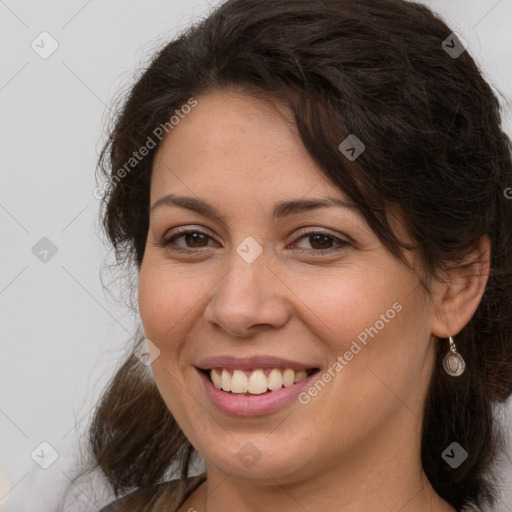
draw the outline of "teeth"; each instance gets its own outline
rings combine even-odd
[[[230,391],[231,389],[231,377],[228,371],[224,369],[223,369],[221,377],[221,389],[225,391]]]
[[[308,374],[306,370],[300,370],[297,372],[295,372],[294,381],[294,383],[297,383],[307,378]]]
[[[307,378],[308,374],[307,370],[301,369],[296,372],[292,369],[288,368],[283,370],[277,368],[273,368],[268,372],[268,378],[263,369],[257,369],[252,371],[234,370],[232,374],[226,369],[219,370],[215,369],[210,369],[210,376],[213,383],[216,388],[237,394],[249,393],[254,394],[262,394],[269,390],[273,391],[281,388],[282,386],[289,387]]]
[[[266,392],[268,388],[267,387],[267,379],[262,370],[256,370],[251,373],[249,378],[248,385],[248,392],[252,394],[261,394]],[[235,392],[239,392],[236,389]]]
[[[285,387],[289,387],[293,385],[294,383],[295,373],[293,369],[285,369],[283,373],[283,386]]]
[[[222,379],[220,375],[215,371],[211,371],[210,374],[211,377],[214,385],[215,385],[216,388],[221,389],[222,389]]]
[[[276,369],[272,369],[268,377],[268,383],[267,385],[269,390],[276,390],[281,388],[282,386],[282,374],[280,370]]]
[[[246,393],[248,390],[248,381],[247,377],[243,371],[239,370],[235,370],[231,379],[231,391],[234,393]]]

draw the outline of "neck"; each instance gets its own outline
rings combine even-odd
[[[291,486],[290,485],[280,486],[277,480],[272,484],[248,484],[229,476],[219,480],[209,477],[199,490],[195,507],[198,512],[295,512],[299,510],[321,510],[325,512],[373,512],[382,508],[384,502],[386,510],[407,510],[407,512],[456,512],[456,510],[436,494],[424,474],[423,478],[414,485],[390,489],[379,488],[378,484],[365,482],[354,488],[338,482],[319,496],[318,489],[320,484],[316,479]]]
[[[418,512],[457,512],[454,508],[446,502],[436,493],[421,466],[419,447],[408,446],[407,436],[401,438],[402,446],[388,446],[385,450],[377,451],[376,446],[368,444],[363,447],[355,447],[344,459],[344,463],[327,467],[327,458],[305,465],[307,473],[273,477],[271,467],[259,472],[258,478],[242,477],[220,471],[218,467],[207,464],[207,481],[198,490],[197,499],[193,501],[198,512],[293,512],[299,510],[321,510],[325,512],[372,512],[379,510]]]
[[[264,465],[265,454],[261,461],[244,474],[222,471],[218,464],[211,464],[207,461],[207,480],[198,491],[198,500],[192,502],[198,512],[295,512],[299,510],[321,510],[325,512],[372,512],[379,510],[418,512],[456,512],[454,508],[437,495],[423,470],[421,462],[421,420],[404,406],[401,413],[380,424],[373,432],[368,432],[359,443],[353,443],[348,451],[336,452],[336,445],[319,453],[314,458],[298,465],[296,470],[287,472],[285,467],[272,464]]]

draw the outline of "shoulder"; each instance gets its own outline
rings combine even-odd
[[[206,477],[205,473],[183,480],[178,479],[160,483],[147,487],[138,489],[123,497],[114,501],[102,508],[99,512],[131,512],[135,510],[138,512],[156,512],[163,509],[167,512],[175,512],[194,490],[205,481]]]

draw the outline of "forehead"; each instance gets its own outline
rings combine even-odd
[[[180,192],[189,195],[230,198],[253,195],[275,200],[282,198],[283,193],[295,197],[310,194],[343,197],[341,191],[329,183],[303,145],[297,132],[290,113],[283,104],[229,90],[216,90],[205,95],[197,97],[197,105],[173,127],[163,140],[154,160],[151,184],[152,203],[163,193]]]

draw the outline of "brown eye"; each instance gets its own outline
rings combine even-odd
[[[309,235],[309,240],[310,240],[313,247],[313,248],[318,249],[327,249],[331,247],[332,245],[333,239],[334,238],[324,234],[316,234],[314,235]]]
[[[204,243],[209,237],[203,233],[197,232],[190,232],[174,238],[174,240],[184,237],[186,244],[189,245],[189,244],[193,247],[205,247]]]
[[[213,239],[209,234],[196,230],[185,230],[163,239],[157,245],[168,248],[175,251],[194,252],[195,249],[202,249],[208,247],[208,241]],[[303,233],[297,240],[307,239],[309,241],[311,248],[302,248],[298,247],[299,252],[319,253],[318,255],[340,250],[345,247],[352,245],[347,241],[325,232],[312,231],[312,232]],[[181,238],[184,239],[185,245],[174,243]],[[293,242],[292,247],[298,245]]]
[[[207,234],[197,230],[190,230],[186,231],[182,231],[170,237],[162,239],[159,245],[165,247],[173,245],[172,249],[178,251],[182,250],[187,251],[190,249],[193,250],[194,248],[199,249],[208,247],[208,240],[212,238]],[[182,238],[185,240],[185,246],[175,244],[175,241]]]
[[[310,252],[330,252],[341,249],[346,246],[350,245],[349,241],[343,240],[328,233],[322,232],[307,232],[309,233],[304,233],[296,240],[306,239],[309,241],[311,248],[299,248],[302,252],[302,250]],[[295,241],[292,245],[293,246],[297,245]]]

